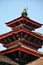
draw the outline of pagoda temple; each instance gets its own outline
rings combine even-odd
[[[9,32],[2,35],[0,35],[0,43],[2,43],[4,47],[8,48],[7,49],[3,51],[0,52],[0,65],[30,65],[30,63],[36,61],[38,59],[40,59],[40,57],[43,57],[43,53],[41,53],[37,50],[42,47],[43,43],[43,36],[42,35],[32,31],[34,31],[34,30],[41,27],[43,25],[32,20],[28,17],[28,14],[26,9],[25,8],[22,12],[20,17],[5,24],[13,29],[12,30],[12,31]],[[33,65],[35,65],[34,63]],[[42,65],[43,65],[43,64],[42,63]]]

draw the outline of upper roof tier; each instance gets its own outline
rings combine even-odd
[[[43,25],[32,20],[28,17],[26,16],[28,15],[26,9],[24,9],[22,13],[21,17],[18,18],[11,21],[5,24],[8,26],[13,28],[20,25],[21,23],[27,25],[25,26],[29,26],[29,28],[33,28],[30,30],[33,30],[37,28],[39,28]]]

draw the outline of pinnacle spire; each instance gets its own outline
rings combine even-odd
[[[27,17],[27,9],[23,9],[22,14],[21,15],[25,17]]]

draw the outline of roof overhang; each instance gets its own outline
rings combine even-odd
[[[19,20],[23,20],[27,21],[27,22],[32,24],[36,26],[36,28],[39,28],[43,25],[41,24],[36,22],[27,17],[24,17],[22,16],[18,18],[7,23],[5,24],[10,27],[11,27],[11,25],[15,23],[21,21]]]
[[[4,34],[0,36],[0,41],[3,37],[4,38],[13,34],[16,34],[20,32],[24,32],[33,36],[35,36],[35,37],[40,39],[43,40],[43,37],[30,31],[22,28],[21,29],[11,32]]]
[[[9,48],[9,49],[0,52],[0,55],[4,55],[4,54],[7,54],[15,51],[17,51],[17,50],[22,51],[32,55],[31,54],[38,57],[43,57],[43,54],[39,53],[39,52],[27,47],[28,47],[20,44],[20,45],[19,44],[14,47],[13,45],[12,47]],[[21,45],[21,46],[20,46]]]

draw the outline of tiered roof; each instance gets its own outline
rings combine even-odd
[[[12,31],[9,32],[5,34],[2,35],[0,35],[0,43],[4,44],[5,47],[7,47],[7,50],[0,52],[0,55],[5,55],[11,58],[13,61],[15,61],[21,65],[21,62],[22,64],[27,64],[29,62],[36,59],[40,57],[43,57],[43,54],[42,53],[40,53],[37,50],[42,47],[41,46],[43,45],[43,36],[36,34],[36,33],[32,32],[34,30],[41,27],[42,26],[42,24],[38,23],[30,19],[30,18],[27,17],[27,12],[26,12],[26,9],[24,9],[24,11],[22,12],[22,16],[12,21],[11,21],[10,22],[6,23],[6,25],[12,28]],[[27,59],[26,60],[24,56],[26,55],[26,57]],[[31,59],[31,56],[33,59]],[[24,57],[24,60],[23,57]],[[27,57],[28,56],[28,58]],[[16,56],[15,56],[16,55]],[[14,57],[13,57],[14,56]],[[30,59],[29,59],[30,58]],[[29,60],[28,59],[29,59]]]

